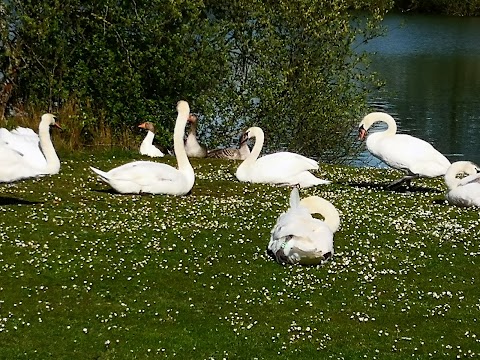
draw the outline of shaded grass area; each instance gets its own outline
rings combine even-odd
[[[190,195],[182,197],[141,195],[126,196],[113,193],[88,170],[90,165],[106,170],[141,157],[130,152],[62,154],[61,174],[0,187],[0,359],[122,359],[170,357],[185,359],[238,359],[271,358],[280,354],[287,358],[399,358],[476,357],[480,352],[478,273],[480,247],[478,237],[480,226],[478,209],[465,209],[449,206],[444,200],[445,187],[441,179],[415,181],[412,188],[397,192],[384,190],[383,185],[400,176],[399,172],[324,165],[318,175],[331,180],[332,184],[301,191],[301,196],[318,195],[330,200],[341,212],[342,225],[335,238],[335,254],[332,260],[319,267],[282,267],[270,259],[265,252],[271,230],[279,214],[287,208],[289,188],[239,183],[233,175],[238,163],[214,159],[192,160],[196,175],[196,183]],[[161,161],[174,165],[174,159],[168,157]]]

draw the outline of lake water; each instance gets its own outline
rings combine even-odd
[[[388,112],[397,120],[398,132],[410,134],[428,141],[452,161],[463,160],[470,160],[480,164],[480,18],[463,18],[439,16],[405,15],[390,15],[383,21],[388,29],[387,35],[373,40],[366,46],[366,50],[372,52],[373,68],[386,82],[386,86],[371,97],[370,102],[378,110]],[[356,164],[363,166],[386,166],[367,153],[362,153]]]

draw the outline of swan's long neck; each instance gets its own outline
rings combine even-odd
[[[456,176],[463,172],[469,175],[476,173],[474,166],[470,162],[464,161],[459,161],[452,164],[448,169],[444,177],[447,187],[451,190],[457,187],[461,180]]]
[[[57,155],[50,137],[50,129],[49,122],[41,121],[39,127],[39,131],[40,147],[45,157],[47,164],[47,170],[46,168],[48,174],[55,174],[59,172],[60,168],[60,161]]]
[[[393,117],[386,113],[380,112],[374,112],[369,114],[365,117],[363,121],[365,129],[368,130],[368,128],[372,125],[377,122],[383,122],[387,124],[387,129],[381,133],[383,134],[381,135],[387,136],[391,135],[395,135],[397,131],[397,126],[395,121]]]
[[[193,173],[193,169],[190,163],[187,155],[185,149],[183,138],[187,121],[189,115],[188,111],[186,112],[180,111],[177,116],[177,118],[174,130],[174,150],[176,157],[178,165],[178,169],[183,171],[187,170],[191,170]]]
[[[300,205],[307,208],[311,214],[317,213],[324,217],[324,222],[330,229],[334,233],[337,231],[340,225],[340,217],[338,212],[336,208],[331,203],[324,199],[317,196],[311,196],[301,200]]]
[[[263,131],[259,128],[252,128],[251,130],[250,128],[251,135],[252,133],[251,137],[255,137],[255,143],[251,151],[249,156],[245,159],[243,164],[249,165],[255,162],[260,154],[263,147],[264,141],[264,135]]]
[[[154,139],[154,135],[156,135],[151,131],[149,130],[147,133],[147,134],[144,140],[143,141],[144,144],[152,144]]]
[[[197,123],[198,122],[194,121],[192,122],[191,123],[190,128],[189,135],[191,135],[196,138],[197,132]]]

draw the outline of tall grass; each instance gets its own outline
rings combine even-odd
[[[445,187],[441,179],[415,181],[415,187],[406,192],[385,191],[380,185],[401,175],[394,171],[324,165],[319,176],[333,180],[332,184],[300,191],[302,196],[319,195],[331,201],[341,213],[342,224],[335,237],[335,254],[332,260],[318,267],[280,266],[267,256],[265,251],[271,229],[280,213],[287,208],[289,188],[239,183],[233,175],[238,163],[219,160],[193,160],[197,181],[188,197],[115,195],[105,184],[99,182],[87,168],[92,165],[106,170],[140,157],[137,153],[108,151],[62,156],[62,170],[57,175],[0,187],[0,359],[133,359],[154,358],[213,359],[330,358],[334,359],[449,358],[479,357],[480,349],[478,274],[480,247],[478,236],[480,225],[478,209],[462,209],[448,205],[444,199]],[[175,165],[174,159],[167,157],[161,161]]]
[[[100,115],[96,117],[91,116],[87,104],[86,109],[81,107],[76,103],[72,101],[66,103],[57,111],[53,112],[57,117],[59,123],[64,131],[56,131],[52,132],[52,139],[57,150],[67,152],[88,149],[96,149],[119,148],[129,150],[137,149],[140,139],[144,134],[136,127],[131,128],[126,126],[114,128],[107,121],[105,115]],[[37,131],[39,122],[42,114],[48,111],[30,107],[29,108],[17,107],[14,113],[6,118],[4,127],[11,129],[18,126],[27,127]]]

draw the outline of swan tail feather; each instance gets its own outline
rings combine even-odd
[[[101,180],[106,181],[108,180],[108,175],[107,173],[103,171],[98,169],[91,166],[90,167],[90,168],[93,172],[97,174]]]
[[[291,191],[289,203],[291,208],[297,208],[300,203],[300,198],[298,186],[294,186],[296,187],[293,187],[292,191]]]

